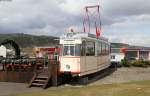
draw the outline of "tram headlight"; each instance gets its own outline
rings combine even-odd
[[[70,69],[70,65],[66,65],[66,69]]]

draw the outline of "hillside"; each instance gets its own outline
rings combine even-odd
[[[7,39],[13,40],[22,48],[27,48],[27,47],[29,48],[37,46],[44,46],[42,47],[47,46],[58,45],[58,43],[59,41],[55,39],[58,39],[58,37],[48,36],[39,36],[24,34],[19,34],[15,33],[17,34],[0,34],[0,42],[1,42]],[[139,46],[133,46],[128,44],[120,43],[115,43],[111,42],[111,48],[119,48],[124,47],[128,48],[129,47],[133,47],[131,48],[138,47],[139,49]]]
[[[148,50],[150,49],[150,47],[140,46],[131,45],[123,43],[111,43],[111,48],[125,48],[138,49],[136,48],[141,49],[145,50],[143,49]]]
[[[58,39],[58,37],[46,36],[37,36],[25,34],[0,34],[0,42],[1,42],[7,39],[14,40],[19,46],[23,48],[27,47],[42,46],[46,46],[57,45],[58,44],[58,40],[56,40],[54,39]]]
[[[121,43],[111,43],[111,48],[118,48],[127,47],[131,46],[129,44]]]

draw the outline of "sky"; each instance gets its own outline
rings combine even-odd
[[[150,12],[150,0],[0,0],[0,33],[23,33],[27,34],[40,35],[59,36],[68,31],[71,26],[73,26],[76,32],[77,31],[83,31],[82,20],[83,22],[83,17],[85,12],[84,7],[87,6],[95,5],[99,4],[101,7],[100,12],[101,16],[102,28],[102,36],[106,37],[108,38],[110,42],[123,43],[142,46],[150,46]]]

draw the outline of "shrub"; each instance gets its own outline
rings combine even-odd
[[[121,64],[125,67],[130,67],[131,65],[129,61],[125,58],[121,60]]]
[[[146,62],[142,60],[136,60],[138,61],[134,61],[132,64],[132,66],[139,67],[148,67],[148,66],[147,62]]]
[[[150,61],[142,61],[149,67],[150,67]]]
[[[121,62],[121,64],[125,67],[132,67],[130,66],[139,67],[150,67],[150,61],[139,60],[131,61],[126,60],[128,59],[123,59]]]

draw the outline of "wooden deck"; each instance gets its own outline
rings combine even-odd
[[[40,60],[36,60],[34,64],[28,63],[30,64],[24,64],[20,63],[14,64],[16,63],[10,63],[4,62],[6,63],[1,64],[1,68],[2,66],[0,73],[0,82],[10,82],[25,83],[29,83],[29,86],[27,87],[32,87],[34,86],[39,87],[37,86],[44,88],[46,88],[51,85],[53,86],[57,86],[58,84],[57,77],[58,79],[58,74],[59,62],[55,60],[48,61],[50,62],[46,65],[46,60],[42,60],[42,59]],[[21,67],[23,66],[28,66],[26,67]]]

